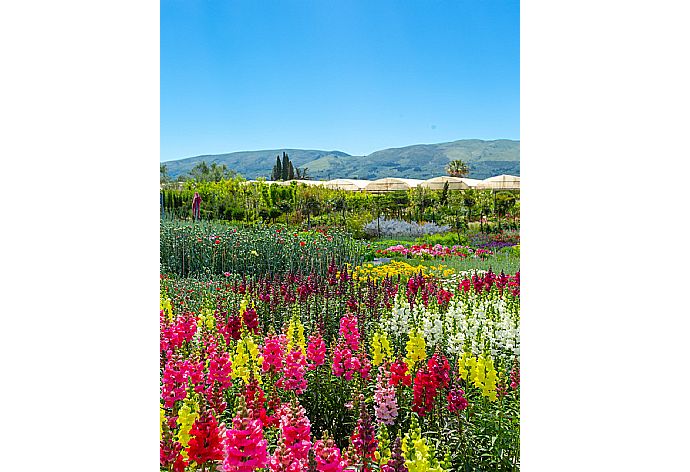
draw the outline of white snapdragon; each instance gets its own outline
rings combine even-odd
[[[433,348],[434,347],[442,342],[444,329],[441,313],[428,313],[427,316],[423,316],[421,320],[421,324],[423,335],[426,345]]]

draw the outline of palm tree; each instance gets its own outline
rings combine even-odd
[[[456,177],[467,177],[469,174],[469,168],[468,164],[461,160],[453,160],[447,165],[446,170],[449,175]]]

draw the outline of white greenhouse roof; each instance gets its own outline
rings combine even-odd
[[[433,190],[442,190],[447,182],[448,184],[448,190],[465,190],[470,188],[468,184],[464,182],[461,178],[450,176],[439,176],[424,181],[418,186],[425,188]]]
[[[478,189],[511,190],[520,188],[520,177],[509,175],[502,175],[491,177],[484,180],[479,184],[477,186]]]

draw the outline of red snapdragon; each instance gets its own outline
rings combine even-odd
[[[201,413],[194,423],[190,431],[190,435],[189,446],[187,451],[189,459],[200,465],[206,463],[223,459],[223,454],[219,428],[215,416],[207,411]]]

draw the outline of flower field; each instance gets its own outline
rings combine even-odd
[[[519,333],[520,275],[486,271],[460,273],[440,267],[362,264],[360,244],[344,234],[226,229],[185,226],[161,228],[160,383],[160,470],[181,471],[344,471],[503,471],[519,469]],[[265,261],[279,252],[279,243],[290,248],[277,260]],[[188,259],[182,270],[181,254]]]
[[[376,251],[383,256],[393,257],[398,256],[413,257],[427,259],[454,257],[462,257],[460,258],[472,257],[485,259],[494,253],[489,250],[480,248],[474,249],[470,247],[456,245],[451,247],[443,246],[439,244],[434,245],[424,244],[407,246],[400,244]]]

